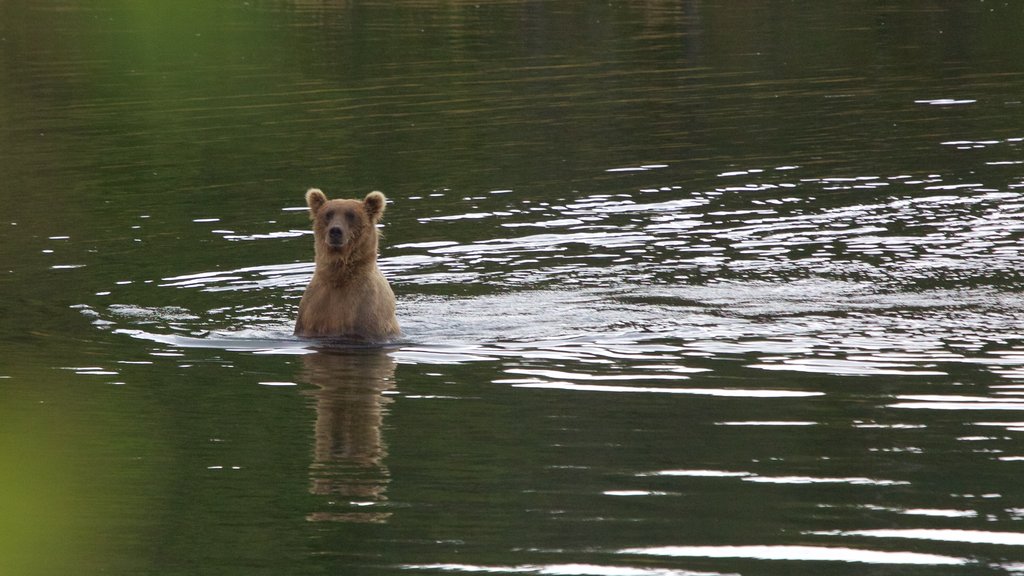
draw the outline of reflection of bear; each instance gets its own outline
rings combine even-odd
[[[387,452],[380,432],[386,405],[392,401],[382,393],[394,387],[395,362],[387,353],[378,349],[340,349],[303,355],[303,378],[319,388],[311,393],[316,402],[316,415],[314,460],[310,473],[312,494],[331,497],[328,503],[333,510],[312,513],[306,518],[312,521],[383,522],[391,515],[387,512],[371,511],[371,506],[386,500],[385,493],[390,474],[383,462]]]
[[[386,198],[379,192],[371,192],[362,200],[330,200],[318,189],[309,189],[305,195],[314,229],[315,271],[301,300],[294,334],[303,337],[335,337],[379,341],[397,336],[400,331],[395,314],[395,298],[390,286],[377,266],[378,234],[376,226],[385,211]]]

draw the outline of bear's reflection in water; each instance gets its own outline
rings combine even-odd
[[[385,393],[394,388],[395,361],[384,351],[377,349],[339,349],[320,351],[303,356],[302,377],[317,388],[308,393],[315,399],[316,418],[313,463],[310,470],[312,494],[327,497],[321,504],[325,509],[310,514],[307,519],[313,521],[386,522],[391,513],[379,508],[385,503],[389,472],[385,464],[386,447],[382,437],[382,424],[387,405],[392,401]]]

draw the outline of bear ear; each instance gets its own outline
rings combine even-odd
[[[371,221],[375,223],[381,219],[385,210],[386,202],[385,196],[380,191],[375,191],[368,194],[364,200],[364,207]]]
[[[327,198],[321,190],[316,188],[310,188],[305,195],[306,202],[310,212],[310,218],[315,220],[317,212],[327,202]]]

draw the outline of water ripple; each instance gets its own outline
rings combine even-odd
[[[977,544],[987,544],[1011,546],[1024,546],[1024,534],[1016,533],[973,530],[939,529],[876,529],[833,532],[815,532],[821,535],[856,536],[892,539],[906,539]]]
[[[812,175],[807,166],[753,167],[721,170],[712,187],[692,188],[671,180],[672,166],[643,162],[605,172],[624,186],[617,191],[575,193],[543,201],[510,188],[466,197],[463,209],[415,217],[417,239],[384,246],[380,265],[395,287],[405,338],[394,354],[403,363],[503,362],[508,375],[533,377],[515,386],[619,391],[594,380],[617,379],[630,390],[675,389],[651,382],[704,376],[738,360],[749,370],[846,376],[875,376],[928,379],[976,369],[1009,380],[1024,379],[1024,302],[1017,295],[1024,255],[1024,194],[1011,186],[993,187],[940,174]],[[310,262],[295,262],[172,275],[157,282],[161,288],[245,298],[245,304],[211,303],[205,311],[124,305],[78,307],[100,327],[173,345],[293,350],[303,345],[287,341],[298,300],[313,268]],[[1017,409],[1012,398],[991,402],[901,398],[894,408]],[[273,242],[304,234],[283,223],[271,229],[234,232],[225,241]],[[560,376],[522,372],[543,361],[568,363]],[[428,195],[395,200],[411,214]],[[103,293],[115,303],[128,283]],[[253,298],[283,302],[285,306],[259,305]],[[638,364],[670,367],[657,371],[635,369]],[[467,238],[465,220],[475,221]],[[277,341],[261,347],[261,337]]]
[[[825,395],[820,392],[806,392],[787,390],[765,389],[722,389],[654,387],[598,385],[551,381],[533,381],[527,382],[499,380],[495,383],[510,383],[515,387],[521,388],[562,390],[588,392],[677,394],[738,398],[805,398]]]
[[[682,558],[697,558],[771,560],[778,561],[782,560],[808,562],[834,562],[905,565],[937,565],[956,566],[970,564],[967,559],[949,556],[911,552],[898,552],[822,546],[758,546],[676,546],[641,548],[630,548],[619,550],[619,554],[662,556]]]
[[[411,564],[399,566],[401,569],[408,570],[438,572],[500,574],[535,574],[545,576],[730,576],[726,573],[714,572],[703,572],[675,569],[596,565],[590,564],[513,565],[509,566],[460,564],[456,563],[445,563],[441,564]]]

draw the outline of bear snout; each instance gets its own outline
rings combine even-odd
[[[328,242],[333,246],[342,246],[345,241],[345,235],[343,229],[339,226],[331,226],[328,231]]]

